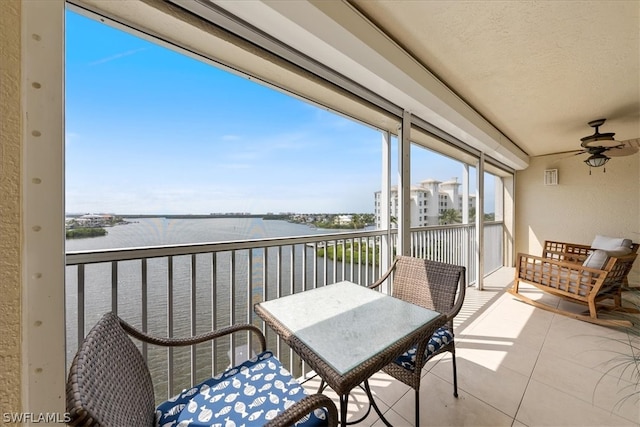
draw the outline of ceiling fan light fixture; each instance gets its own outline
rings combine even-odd
[[[605,165],[610,159],[610,158],[605,155],[601,154],[597,153],[599,154],[594,154],[585,160],[584,161],[588,166],[593,167],[601,167]]]
[[[588,154],[589,156],[584,162],[589,168],[589,175],[591,175],[591,168],[594,168],[603,167],[603,173],[606,172],[605,164],[611,159],[603,153],[609,153],[613,156],[621,156],[633,154],[640,150],[640,147],[633,147],[630,142],[633,140],[617,141],[614,138],[615,133],[611,132],[603,133],[599,133],[599,127],[605,123],[606,119],[603,118],[590,121],[588,125],[594,129],[594,134],[581,138],[581,144],[582,150],[577,150],[577,154]]]

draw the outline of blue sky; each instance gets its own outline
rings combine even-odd
[[[66,212],[71,213],[107,212],[122,213],[208,214],[214,212],[272,212],[331,213],[352,212],[373,213],[374,192],[381,188],[381,137],[378,131],[256,83],[177,53],[69,11],[66,15]],[[461,175],[462,164],[416,147],[412,167],[412,183],[429,178],[444,180]]]

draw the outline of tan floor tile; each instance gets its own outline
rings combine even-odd
[[[465,331],[464,335],[460,336],[457,346],[461,348],[473,348],[490,350],[494,349],[498,352],[504,352],[517,343],[520,347],[524,346],[529,347],[530,352],[536,353],[545,341],[551,323],[552,317],[547,317],[545,312],[541,317],[540,313],[532,312],[528,319],[522,318],[518,319],[512,316],[495,313],[484,318],[482,322],[478,322]]]
[[[511,267],[503,267],[489,274],[484,278],[483,283],[484,289],[488,289],[495,288],[501,289],[513,281],[515,273],[515,268]]]
[[[520,282],[518,288],[518,293],[524,296],[533,300],[550,306],[556,308],[562,299],[543,291],[536,287],[528,283],[524,282]]]
[[[604,410],[633,421],[640,420],[640,407],[636,398],[624,401],[625,397],[634,392],[635,388],[634,383],[628,382],[611,375],[606,375],[592,369],[581,366],[570,360],[566,360],[548,352],[542,352],[533,374],[532,379],[550,386],[584,401],[588,402]]]
[[[404,417],[400,415],[396,412],[391,409],[383,414],[386,420],[394,427],[414,427],[414,421],[413,414],[411,414],[411,417]],[[378,419],[373,425],[373,427],[385,427],[385,425],[381,419]],[[411,421],[410,421],[406,418],[411,418]]]
[[[506,414],[514,417],[527,384],[529,377],[502,366],[495,370],[486,368],[475,361],[457,357],[458,388],[473,396],[494,407]],[[430,373],[451,384],[452,384],[452,373],[451,359],[443,359]],[[421,387],[429,387],[425,377]],[[452,386],[448,394],[452,394]]]
[[[577,320],[558,315],[553,322],[543,346],[543,351],[553,353],[560,357],[571,360],[576,363],[602,373],[610,371],[613,366],[610,361],[619,354],[629,354],[629,347],[626,334],[614,329]],[[621,371],[613,369],[612,375],[619,375]]]
[[[376,399],[385,403],[386,405],[391,406],[395,404],[403,395],[409,392],[413,393],[413,389],[383,372],[379,372],[370,379],[369,382],[372,393]]]
[[[424,426],[510,426],[513,419],[495,408],[485,403],[460,389],[458,399],[453,396],[451,390],[451,384],[429,373],[422,383],[420,393],[420,423]],[[411,421],[414,410],[415,399],[413,393],[407,393],[392,409]]]
[[[533,371],[539,353],[539,349],[531,346],[527,343],[520,340],[504,340],[497,338],[478,337],[471,335],[464,339],[456,340],[456,356],[473,362],[487,369],[493,370],[497,370],[502,367],[507,368],[526,376],[530,376]]]
[[[516,416],[517,420],[529,426],[575,426],[586,427],[595,426],[599,427],[608,426],[636,426],[640,425],[629,420],[612,414],[587,402],[564,393],[552,387],[535,380],[531,380],[525,394],[520,408]]]
[[[423,377],[440,362],[443,358],[447,356],[448,353],[441,353],[437,355],[428,360],[424,367],[423,366],[422,375]]]
[[[488,315],[491,311],[495,309],[495,302],[503,295],[503,291],[479,291],[475,288],[471,287],[467,289],[465,299],[462,307],[458,315],[454,320],[454,328],[458,334],[463,333],[471,323],[481,321],[484,316]]]
[[[470,335],[484,337],[498,337],[503,339],[520,340],[532,346],[539,347],[545,339],[550,325],[553,319],[553,314],[533,307],[518,300],[510,294],[505,294],[503,298],[496,304],[496,309],[474,322],[473,326],[468,327],[463,335],[465,337]]]
[[[347,410],[347,421],[352,422],[361,418],[365,415],[368,410],[370,411],[366,417],[356,425],[366,426],[371,425],[376,422],[379,418],[374,409],[370,407],[368,397],[363,389],[356,386],[349,395]],[[321,380],[317,377],[308,381],[304,385],[305,389],[310,393],[316,393]],[[334,401],[339,412],[340,410],[339,396],[330,388],[326,388],[322,393],[329,397]],[[376,399],[376,403],[380,410],[383,414],[389,410],[389,406],[379,399]]]

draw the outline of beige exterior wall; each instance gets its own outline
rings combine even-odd
[[[21,251],[22,247],[21,228],[21,170],[22,156],[20,83],[21,79],[20,55],[21,43],[20,10],[21,4],[19,0],[5,0],[0,6],[0,101],[0,272],[0,413],[21,411]]]
[[[597,234],[630,238],[635,242],[640,242],[640,153],[630,156],[613,158],[606,164],[606,172],[601,168],[594,168],[589,176],[589,169],[583,162],[585,155],[573,156],[569,154],[563,154],[533,158],[528,169],[516,173],[516,252],[521,252],[540,255],[545,240],[553,240],[589,244]],[[558,169],[559,186],[544,186],[544,169]],[[629,278],[631,284],[640,285],[640,260],[636,262]]]

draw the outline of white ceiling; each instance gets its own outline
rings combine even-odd
[[[640,137],[640,1],[452,1],[352,0],[351,3],[517,145],[532,156],[578,149],[581,137],[594,133],[587,123],[593,119],[607,118],[600,132],[615,132],[616,141]]]
[[[580,138],[594,133],[588,121],[601,118],[608,119],[599,132],[615,132],[617,141],[640,138],[640,1],[517,1],[481,0],[465,1],[423,0],[258,0],[250,1],[208,0],[291,47],[319,61],[472,146],[517,169],[526,167],[528,157],[580,149]],[[183,4],[190,0],[173,0]]]

